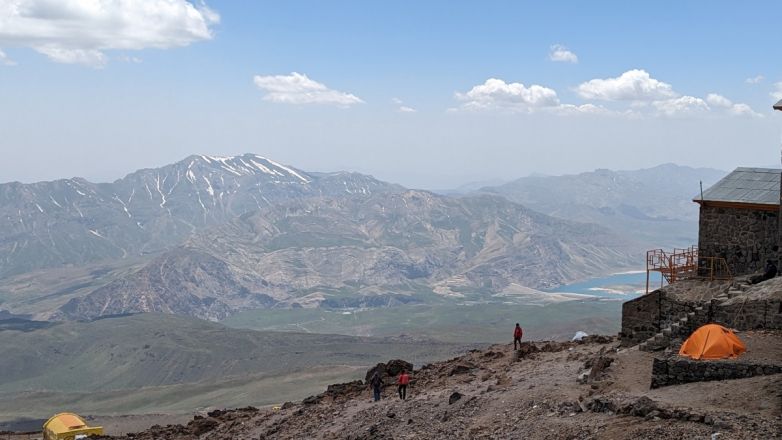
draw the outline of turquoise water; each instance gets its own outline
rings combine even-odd
[[[584,281],[545,290],[550,293],[572,293],[590,295],[602,298],[625,300],[639,296],[645,291],[646,281],[646,271],[635,273],[619,273],[603,277],[594,278]],[[660,273],[652,273],[650,276],[650,290],[660,286]]]

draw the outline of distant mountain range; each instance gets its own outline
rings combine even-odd
[[[35,269],[75,265],[158,253],[180,243],[199,228],[222,223],[244,213],[281,202],[297,198],[359,194],[403,190],[398,186],[379,181],[369,176],[352,173],[306,173],[253,154],[232,157],[191,156],[182,161],[156,169],[140,170],[112,183],[93,183],[77,178],[29,184],[13,183],[0,184],[0,277],[26,272]]]
[[[503,185],[482,188],[481,191],[501,195],[511,200],[546,214],[565,219],[602,225],[624,236],[633,238],[650,248],[697,245],[698,205],[692,202],[699,192],[701,181],[704,190],[726,175],[726,171],[707,168],[694,168],[672,164],[664,164],[652,168],[629,171],[615,171],[603,169],[573,175],[524,177]]]
[[[664,236],[674,241],[688,236],[693,220],[690,189],[694,177],[703,178],[705,186],[722,174],[715,170],[696,170],[668,165],[640,171],[618,172],[600,170],[575,176],[531,177],[466,195],[450,196],[411,190],[356,173],[311,173],[287,166],[253,154],[231,157],[192,156],[162,168],[140,170],[114,182],[95,184],[78,178],[30,184],[0,184],[0,308],[50,319],[87,319],[131,312],[161,312],[219,320],[245,309],[283,307],[372,307],[455,298],[485,298],[516,286],[546,288],[619,269],[639,266],[644,246]]]
[[[601,227],[555,219],[494,196],[484,195],[454,198],[414,190],[355,197],[307,199],[266,207],[190,238],[184,246],[163,254],[140,270],[104,286],[81,298],[72,299],[53,315],[57,318],[88,319],[103,315],[130,312],[166,312],[219,320],[241,309],[268,307],[353,307],[422,301],[420,294],[435,292],[446,297],[463,297],[467,294],[489,294],[501,292],[513,283],[533,287],[549,287],[605,271],[609,267],[629,267],[638,257],[630,244]]]

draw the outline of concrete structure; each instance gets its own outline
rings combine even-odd
[[[764,168],[738,168],[693,200],[700,204],[699,239],[698,248],[700,257],[713,257],[724,258],[733,276],[743,275],[762,270],[768,258],[778,262],[780,241],[780,170]]]

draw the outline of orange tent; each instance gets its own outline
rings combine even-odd
[[[679,355],[689,357],[695,359],[712,359],[735,358],[742,353],[746,351],[746,347],[732,331],[726,328],[716,324],[707,324],[697,329],[684,343],[679,351]]]

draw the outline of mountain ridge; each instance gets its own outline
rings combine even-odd
[[[425,292],[448,298],[497,294],[514,284],[536,287],[550,287],[605,271],[608,267],[629,267],[635,259],[631,245],[600,227],[555,219],[493,195],[480,195],[452,198],[414,189],[399,193],[358,197],[301,199],[268,207],[191,237],[182,247],[164,254],[140,270],[96,290],[82,298],[74,298],[52,316],[58,319],[89,319],[106,314],[133,312],[173,312],[209,319],[222,319],[245,308],[285,307],[348,306],[360,298],[368,302],[389,301],[404,303],[420,301]]]
[[[13,183],[0,185],[0,247],[7,258],[0,258],[0,278],[39,268],[56,267],[66,264],[80,264],[107,259],[121,259],[133,255],[153,254],[181,241],[199,227],[217,224],[262,206],[291,198],[343,194],[370,194],[376,191],[398,191],[402,188],[358,173],[307,173],[248,152],[242,156],[224,157],[192,155],[181,161],[161,167],[139,170],[111,183],[93,183],[81,178],[64,179],[29,184]]]
[[[543,213],[570,220],[599,224],[612,229],[628,237],[634,237],[650,248],[688,246],[697,240],[698,206],[691,201],[698,191],[698,182],[703,182],[704,189],[724,176],[727,172],[708,168],[696,168],[667,163],[644,169],[616,171],[605,169],[559,176],[528,176],[496,187],[484,187],[480,191],[498,194]]]

